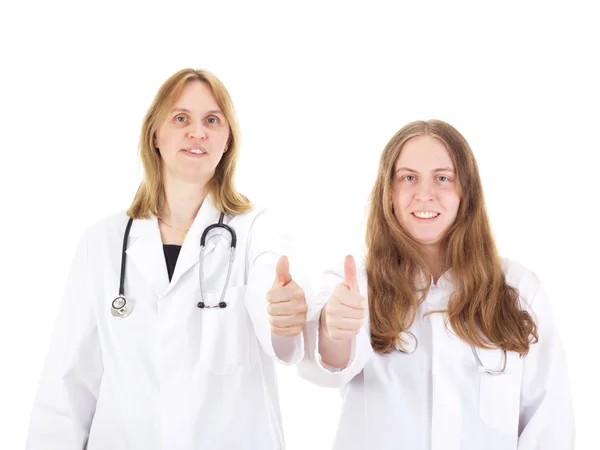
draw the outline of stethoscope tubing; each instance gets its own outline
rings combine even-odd
[[[225,301],[225,296],[230,279],[234,260],[235,260],[235,251],[237,243],[237,237],[234,229],[223,222],[224,216],[221,212],[218,223],[210,225],[204,230],[201,236],[201,240],[199,260],[199,280],[201,301],[197,303],[198,308],[202,309],[225,308],[227,305]],[[203,269],[204,253],[206,241],[209,232],[216,228],[222,228],[229,232],[231,237],[230,248],[230,253],[228,261],[228,268],[225,283],[221,293],[220,299],[218,305],[206,305],[204,301],[203,278]],[[124,287],[126,271],[126,251],[131,227],[134,219],[129,217],[124,234],[121,258],[120,277],[118,295],[111,303],[111,313],[114,317],[121,318],[127,317],[132,312],[134,304],[133,299],[129,299],[125,297],[125,291]]]
[[[233,263],[235,257],[235,253],[237,241],[237,237],[235,231],[229,226],[223,223],[224,214],[221,213],[218,223],[208,226],[202,234],[200,244],[199,267],[199,283],[201,300],[197,303],[198,308],[202,309],[206,308],[210,309],[215,308],[224,308],[228,305],[224,300],[231,275]],[[216,228],[222,228],[229,232],[231,237],[230,250],[227,273],[225,281],[218,304],[214,305],[207,305],[204,300],[203,275],[204,249],[205,251],[206,238],[209,232]]]
[[[495,370],[486,368],[479,356],[475,347],[476,346],[471,345],[472,352],[477,363],[481,370],[492,376],[497,376],[506,373],[507,363],[507,354],[506,350],[502,349],[504,357],[503,362],[503,367],[499,370]],[[411,337],[414,341],[414,347],[408,350],[403,348],[397,343],[394,347],[400,352],[406,354],[412,354],[417,350],[418,346],[418,340],[416,336],[412,332],[408,331],[404,331],[400,334],[405,334]]]

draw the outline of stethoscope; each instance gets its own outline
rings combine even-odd
[[[237,240],[235,230],[223,222],[224,216],[222,212],[218,222],[207,227],[202,233],[200,243],[199,269],[200,300],[196,306],[201,309],[226,308],[227,304],[224,299],[231,275],[233,263],[235,259],[235,251]],[[206,240],[209,232],[216,228],[221,228],[229,232],[231,237],[228,267],[225,283],[218,303],[214,305],[207,305],[204,300],[203,279],[203,265]],[[111,302],[111,313],[114,318],[124,318],[129,316],[134,309],[135,303],[133,299],[125,296],[124,284],[126,267],[126,253],[128,240],[133,218],[129,218],[124,234],[121,261],[119,295]]]
[[[484,372],[490,375],[496,376],[506,373],[507,361],[507,352],[503,348],[503,367],[499,370],[495,370],[486,368],[482,362],[476,349],[475,346],[471,345],[472,352],[479,367],[481,372]],[[414,344],[411,349],[407,350],[401,347],[398,342],[395,344],[395,348],[399,351],[406,354],[411,354],[415,352],[418,346],[418,339],[412,332],[408,331],[401,332],[411,337],[414,342]]]

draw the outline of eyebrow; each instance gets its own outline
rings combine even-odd
[[[438,168],[433,170],[433,172],[450,172],[455,173],[454,169],[450,167],[445,167],[447,168]],[[401,171],[405,171],[413,173],[418,173],[416,170],[405,167],[400,167],[393,173],[397,173]]]
[[[206,115],[215,114],[225,115],[224,114],[220,109],[213,109],[215,110],[210,110],[206,112]],[[172,113],[177,112],[182,112],[190,114],[191,112],[190,110],[183,108],[173,108]]]

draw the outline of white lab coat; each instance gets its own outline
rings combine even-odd
[[[224,219],[237,233],[236,256],[226,296],[227,309],[199,309],[198,263],[201,234],[206,227],[218,221],[219,213],[207,196],[183,244],[171,282],[168,277],[162,243],[156,217],[133,221],[127,252],[125,295],[135,300],[135,309],[128,318],[113,318],[110,312],[111,302],[118,293],[122,242],[128,217],[123,213],[109,217],[86,231],[77,249],[33,410],[27,444],[28,450],[82,450],[87,443],[87,450],[119,450],[284,449],[274,361],[295,365],[302,358],[304,351],[302,335],[292,338],[271,336],[266,296],[274,281],[276,261],[282,254],[290,257],[294,279],[304,288],[310,302],[310,289],[295,268],[291,242],[264,208]],[[229,254],[229,233],[216,229],[206,246],[204,264],[204,290],[208,304],[218,303],[225,279]]]
[[[385,355],[376,354],[371,347],[367,316],[363,328],[353,342],[350,363],[341,371],[325,367],[318,352],[318,319],[306,325],[307,350],[304,361],[298,367],[301,376],[321,386],[341,388],[343,406],[334,447],[341,450],[568,450],[573,448],[574,428],[570,391],[564,353],[553,319],[551,308],[546,292],[536,276],[521,265],[505,260],[504,269],[507,282],[519,290],[523,306],[531,313],[538,326],[539,343],[531,345],[529,354],[522,359],[516,352],[507,352],[507,374],[492,376],[480,370],[472,352],[471,346],[446,329],[447,314],[435,313],[423,318],[424,312],[445,309],[453,288],[449,271],[430,288],[425,302],[420,305],[416,320],[410,330],[418,338],[418,348],[413,354],[405,354],[398,351]],[[336,286],[344,279],[342,266],[326,273],[317,301],[322,307]],[[503,360],[502,350],[479,350],[479,355],[487,369],[501,369]],[[364,265],[357,270],[360,293],[367,297],[367,277]]]

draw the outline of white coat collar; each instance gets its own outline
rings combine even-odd
[[[427,292],[425,301],[428,306],[434,309],[445,308],[449,297],[454,289],[452,273],[452,269],[449,269],[440,276],[436,283],[434,283],[433,277],[429,275],[430,284],[429,291]],[[419,270],[415,279],[415,288],[419,290],[425,288],[427,284],[427,276],[423,270]]]
[[[127,254],[160,300],[168,293],[186,271],[199,262],[200,238],[205,228],[211,224],[218,222],[220,213],[215,207],[209,195],[204,201],[183,243],[175,268],[171,282],[169,282],[162,242],[158,225],[157,217],[153,215],[148,219],[137,219],[133,221],[129,238],[133,238],[127,250]],[[219,231],[213,231],[210,236],[215,238],[206,241],[205,258],[215,247]]]

